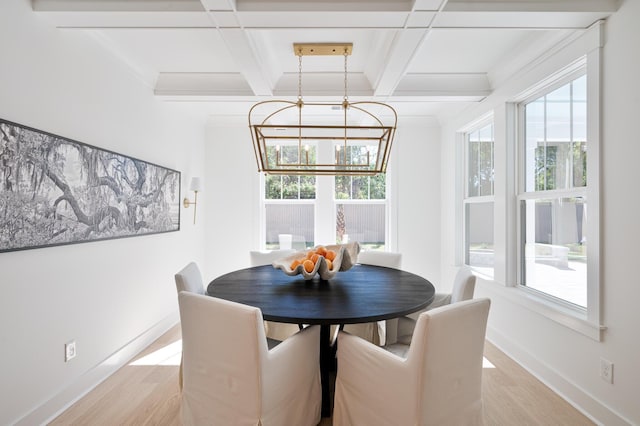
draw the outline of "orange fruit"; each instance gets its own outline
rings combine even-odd
[[[294,269],[303,262],[299,261],[301,260],[296,259],[291,263],[290,268],[290,269]]]
[[[333,268],[333,262],[330,260],[326,260],[327,266],[329,270],[332,270]]]
[[[313,261],[312,261],[308,259],[304,261],[303,264],[305,271],[309,273],[312,272],[315,266]]]
[[[332,250],[327,250],[325,255],[323,256],[328,260],[334,261],[332,260],[334,260],[336,256],[336,252]]]

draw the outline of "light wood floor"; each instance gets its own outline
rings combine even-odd
[[[180,425],[179,408],[178,367],[180,360],[180,327],[176,326],[166,333],[132,361],[102,383],[53,421],[50,425]],[[591,421],[541,383],[487,341],[485,348],[485,356],[495,368],[487,367],[483,370],[483,395],[486,425],[524,426],[593,425]],[[319,426],[331,426],[331,419],[323,419]]]

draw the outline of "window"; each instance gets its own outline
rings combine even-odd
[[[302,249],[313,247],[315,239],[314,222],[316,194],[316,177],[309,176],[267,175],[264,180],[264,240],[266,249],[291,248]],[[294,162],[297,154],[297,146],[281,146],[281,154],[286,162]],[[315,148],[309,148],[309,162],[315,162]],[[276,147],[268,146],[268,155],[276,155]]]
[[[469,264],[478,275],[492,275],[485,281],[495,283],[492,290],[520,306],[598,341],[602,340],[600,262],[600,219],[601,57],[602,25],[596,25],[570,44],[572,48],[547,58],[515,75],[501,93],[489,96],[490,102],[471,111],[478,117],[456,133],[456,187],[458,203],[455,212],[455,262]],[[485,258],[477,255],[490,247]]]
[[[363,250],[385,250],[388,232],[388,227],[386,175],[366,176],[289,176],[265,175],[262,181],[263,190],[262,245],[264,249],[292,248],[300,250],[313,247],[319,244],[335,244],[357,241]],[[335,154],[335,148],[328,144],[310,145],[309,162],[323,161],[328,162]],[[365,164],[368,158],[375,158],[377,147],[364,145],[350,147],[346,153],[349,158]],[[297,146],[285,146],[278,147],[284,162],[296,162]],[[268,146],[268,155],[276,155],[276,147]]]
[[[386,238],[386,174],[381,174],[374,176],[335,176],[335,185],[336,225],[336,243],[342,243],[350,241],[358,241],[364,250],[384,250]],[[350,162],[367,163],[367,157],[374,158],[377,154],[375,149],[363,145],[350,147],[347,155],[351,158]]]
[[[573,75],[562,80],[556,86],[520,104],[522,139],[521,167],[523,174],[518,199],[520,223],[519,278],[521,285],[570,304],[581,309],[587,309],[587,216],[587,77],[583,70],[579,76]]]
[[[465,134],[466,179],[464,203],[464,258],[465,263],[481,273],[490,277],[494,276],[494,126],[492,122]]]

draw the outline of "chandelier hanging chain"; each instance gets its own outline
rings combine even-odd
[[[298,56],[299,60],[298,87],[298,100],[301,101],[302,99],[302,53],[300,52]]]
[[[347,112],[349,104],[348,99],[348,68],[347,64],[348,60],[348,53],[346,48],[344,54],[344,92],[343,105],[342,103],[344,122],[343,120],[344,134],[344,140],[343,159],[342,164],[346,165],[347,161],[347,150],[348,145],[347,140]],[[340,158],[338,150],[338,164],[340,164],[339,158]]]
[[[302,94],[302,51],[300,51],[299,56],[299,66],[298,89],[298,99],[297,103],[298,111],[298,164],[301,164],[302,156],[302,109],[303,105]],[[308,154],[308,146],[306,152],[306,159],[307,165],[309,161]]]
[[[346,104],[348,101],[348,85],[347,68],[348,54],[346,49],[345,48],[344,57],[344,100]]]

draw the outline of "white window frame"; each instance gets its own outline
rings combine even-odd
[[[390,195],[389,191],[390,187],[390,183],[389,172],[385,173],[385,199],[339,199],[335,198],[335,178],[333,175],[331,178],[332,183],[333,215],[335,225],[335,219],[337,216],[337,204],[354,205],[384,205],[385,215],[385,225],[384,236],[385,238],[384,251],[391,251],[390,244],[390,220],[389,216],[390,212]],[[334,227],[334,236],[335,234],[335,226]]]
[[[484,115],[461,129],[459,131],[463,146],[462,150],[464,161],[462,192],[462,206],[461,215],[462,243],[460,255],[461,263],[471,267],[474,272],[487,278],[492,280],[495,275],[495,228],[494,231],[494,262],[493,273],[489,275],[483,273],[479,270],[468,264],[466,260],[466,251],[467,243],[466,239],[467,231],[466,227],[467,221],[467,205],[472,204],[479,204],[492,203],[495,218],[495,185],[492,195],[469,196],[469,189],[468,185],[469,181],[469,134],[491,124],[493,125],[493,132],[494,154],[493,162],[495,171],[496,164],[495,160],[495,125],[493,113],[489,113]]]
[[[335,198],[335,180],[333,175],[316,175],[316,199],[265,199],[265,174],[260,174],[259,185],[260,208],[259,227],[259,246],[261,250],[266,250],[266,204],[314,204],[314,245],[335,244],[337,204],[385,204],[385,251],[391,251],[395,248],[391,240],[391,198],[391,175],[393,166],[389,163],[385,179],[385,199],[359,200]],[[333,150],[329,149],[318,153],[319,161],[328,161],[329,156],[333,154]]]
[[[294,204],[298,205],[305,204],[314,206],[314,222],[316,221],[317,213],[317,197],[318,199],[317,189],[318,185],[316,179],[316,199],[265,199],[265,189],[266,183],[265,174],[261,174],[259,181],[260,189],[259,193],[260,195],[260,219],[259,246],[261,250],[266,250],[266,205],[287,205]],[[315,242],[317,229],[314,229],[314,240]]]
[[[515,275],[508,281],[515,284],[518,294],[513,297],[534,310],[595,340],[602,340],[601,332],[606,328],[601,325],[600,308],[601,281],[599,262],[600,255],[599,226],[600,198],[599,200],[600,162],[599,154],[600,150],[600,49],[596,48],[589,52],[583,57],[570,64],[532,88],[526,91],[526,95],[517,97],[515,106],[516,110],[516,142],[515,169],[516,193],[512,210],[515,214],[516,228],[513,238],[517,253],[512,262],[516,264]],[[587,77],[587,142],[588,146],[587,167],[587,187],[568,191],[562,190],[544,191],[549,198],[570,194],[584,193],[589,207],[589,219],[587,223],[588,248],[587,253],[587,308],[583,309],[565,301],[528,287],[521,285],[522,242],[520,204],[521,200],[537,198],[539,192],[525,192],[524,148],[523,109],[520,105],[544,95],[585,73]]]

